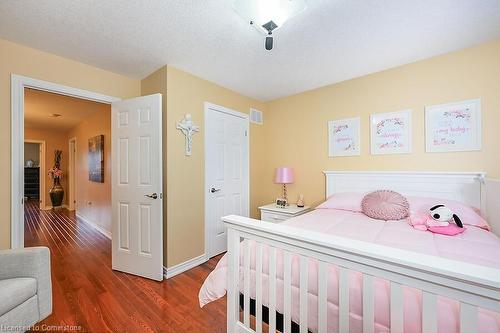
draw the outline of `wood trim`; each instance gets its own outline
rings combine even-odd
[[[21,78],[13,75],[11,77],[11,244],[11,248],[20,248],[24,247],[24,227],[23,218],[24,214],[23,209],[23,193],[24,181],[22,172],[24,151],[24,86]]]
[[[29,88],[97,102],[109,104],[122,99],[85,90],[14,74],[11,74],[11,217],[11,248],[20,248],[24,247],[24,225],[23,221],[24,213],[23,201],[24,183],[23,166],[24,168],[24,88]]]
[[[166,279],[172,278],[173,277],[184,272],[200,265],[208,261],[210,259],[204,254],[197,257],[191,259],[182,263],[175,265],[169,268],[164,267],[164,275]]]
[[[25,139],[23,143],[36,143],[40,145],[39,158],[40,181],[39,189],[40,195],[40,199],[39,197],[40,203],[40,209],[43,209],[46,205],[46,176],[45,178],[46,172],[46,141],[42,140],[35,140]],[[24,152],[23,157],[24,159]],[[24,149],[24,144],[23,147]]]
[[[68,210],[72,211],[76,209],[76,203],[77,183],[76,179],[77,169],[76,153],[77,153],[77,137],[73,137],[68,140],[68,161],[69,159],[68,168]],[[74,144],[73,151],[71,148]]]

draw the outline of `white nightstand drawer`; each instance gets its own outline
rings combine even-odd
[[[309,206],[303,207],[297,207],[294,203],[284,208],[278,207],[274,204],[271,204],[259,207],[261,214],[261,220],[264,221],[274,223],[280,223],[287,220],[292,218],[306,213],[311,210]]]
[[[290,216],[288,215],[271,212],[263,211],[261,213],[261,220],[264,221],[274,223],[280,223],[290,218]]]

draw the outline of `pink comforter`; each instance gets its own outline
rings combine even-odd
[[[406,221],[391,221],[385,222],[369,218],[363,214],[348,211],[329,209],[320,209],[287,221],[287,225],[342,237],[346,237],[421,253],[429,254],[491,267],[500,268],[500,239],[490,232],[476,227],[468,226],[464,233],[453,237],[434,234],[413,229]],[[226,256],[224,256],[205,281],[199,293],[200,306],[203,306],[224,296],[226,292]],[[389,332],[389,308],[390,290],[387,281],[375,278],[375,332]],[[421,332],[421,292],[412,288],[404,287],[404,313],[405,333]],[[350,324],[351,332],[362,332],[362,274],[350,271]],[[457,302],[448,299],[438,298],[438,331],[444,333],[459,332],[459,307]],[[336,332],[338,325],[338,279],[336,267],[329,268],[328,281],[328,332]],[[317,263],[311,259],[309,265],[308,308],[309,309],[308,326],[312,332],[317,332]],[[493,333],[500,333],[500,315],[480,308],[478,316],[478,332]],[[292,321],[299,323],[299,275],[298,258],[294,257],[292,263]],[[277,277],[277,311],[283,313],[283,267],[281,254],[278,250]],[[264,247],[263,268],[263,304],[268,306],[268,265],[266,248]],[[256,261],[252,255],[251,286],[255,286],[254,266]],[[250,297],[255,299],[255,289],[251,288]],[[241,272],[241,283],[243,277]]]

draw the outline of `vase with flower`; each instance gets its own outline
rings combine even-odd
[[[48,173],[49,177],[53,180],[53,187],[49,191],[51,201],[53,208],[57,208],[61,207],[64,195],[64,190],[59,181],[62,179],[63,173],[61,169],[62,150],[55,150],[54,163],[54,168],[50,169]]]

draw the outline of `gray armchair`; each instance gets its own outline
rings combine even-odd
[[[32,325],[45,318],[52,313],[52,289],[50,267],[50,253],[48,248],[44,247],[33,247],[29,248],[10,250],[4,250],[0,251],[0,332],[23,332],[28,329]]]

